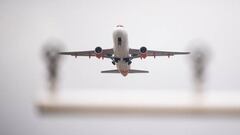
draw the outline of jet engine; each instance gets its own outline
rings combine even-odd
[[[101,47],[96,47],[95,50],[95,54],[97,58],[99,58],[103,57],[103,51]]]
[[[140,51],[140,56],[141,60],[143,57],[145,59],[147,56],[147,48],[145,47],[141,47],[139,51]]]

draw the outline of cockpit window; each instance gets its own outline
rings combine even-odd
[[[118,25],[115,27],[125,27],[122,25]]]
[[[119,46],[123,45],[122,44],[122,38],[120,37],[118,37],[117,40]]]

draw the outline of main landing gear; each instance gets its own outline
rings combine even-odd
[[[120,58],[114,57],[116,58],[113,58],[112,64],[114,65],[120,61]]]
[[[114,65],[120,61],[121,59],[116,57],[114,58],[113,59],[112,64]],[[123,58],[122,60],[126,62],[126,64],[127,62],[129,66],[132,62],[130,59],[131,58]]]

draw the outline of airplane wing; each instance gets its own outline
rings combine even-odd
[[[59,52],[60,55],[69,55],[77,57],[78,56],[87,56],[89,57],[93,56],[97,56],[98,54],[97,55],[94,50],[89,50],[91,51],[77,51],[63,52]],[[111,58],[113,54],[113,49],[102,49],[102,51],[103,52],[99,53],[99,56],[105,58]]]
[[[143,70],[130,69],[128,73],[149,73],[149,71]],[[104,70],[106,71],[101,71],[101,73],[121,73],[117,70]]]
[[[165,51],[161,51],[147,50],[146,52],[146,56],[155,56],[153,57],[160,56],[167,56],[169,57],[175,55],[181,55],[190,54],[190,52],[179,52]],[[140,49],[130,49],[129,52],[131,54],[132,58],[141,58],[141,54]]]

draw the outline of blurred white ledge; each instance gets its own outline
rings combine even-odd
[[[171,90],[165,90],[166,92],[156,90],[95,90],[62,90],[50,95],[48,93],[42,94],[37,101],[37,106],[41,111],[48,112],[135,112],[146,113],[144,112],[153,113],[197,113],[210,114],[214,113],[221,114],[240,114],[240,92],[235,91],[229,92],[225,91],[213,92],[206,92],[201,95],[197,95],[188,91],[180,90],[167,92]]]

